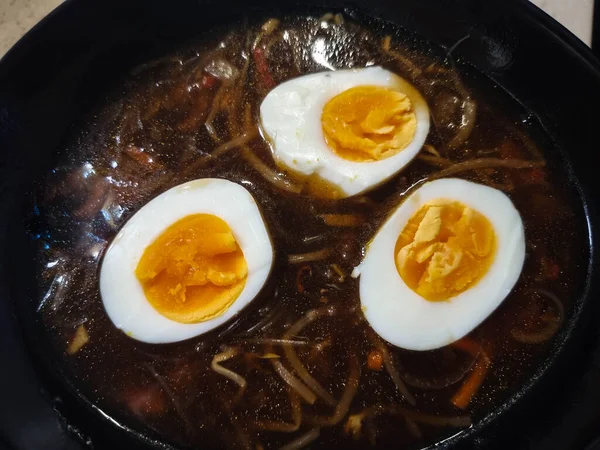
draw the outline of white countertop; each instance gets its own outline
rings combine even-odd
[[[582,40],[582,41],[591,46],[592,34],[592,28],[594,5],[594,0],[533,0],[531,1],[554,18]]]
[[[26,32],[53,9],[60,4],[63,0],[0,0],[0,57]],[[592,34],[593,0],[531,0],[537,5],[560,22],[586,43],[590,46]]]

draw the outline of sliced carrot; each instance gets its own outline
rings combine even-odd
[[[479,389],[484,380],[491,365],[491,360],[485,353],[481,353],[480,357],[476,363],[470,375],[458,391],[452,398],[451,403],[458,408],[462,409],[466,408]]]
[[[544,170],[540,168],[534,168],[529,171],[529,175],[528,180],[531,184],[537,184],[545,182],[546,174]]]
[[[462,409],[466,408],[476,393],[483,382],[491,365],[491,361],[489,357],[482,348],[481,345],[468,336],[462,338],[451,345],[473,356],[478,358],[471,373],[459,390],[453,397],[451,401],[457,407]]]
[[[546,271],[548,279],[553,280],[557,279],[560,273],[560,266],[552,260],[547,260],[546,265]]]
[[[131,411],[138,416],[155,416],[160,415],[166,411],[168,405],[161,387],[157,385],[152,385],[145,388],[142,387],[133,389],[124,393],[124,400]]]
[[[523,159],[523,152],[515,145],[514,141],[510,140],[506,140],[499,146],[499,150],[500,156],[504,159]]]
[[[370,370],[379,371],[383,368],[383,364],[384,362],[382,353],[378,349],[374,349],[369,352],[367,360],[367,365]]]
[[[260,47],[256,47],[253,51],[254,60],[255,60],[256,67],[260,75],[262,83],[269,89],[273,88],[275,85],[273,78],[269,70],[265,55],[263,49]]]
[[[482,350],[480,344],[475,341],[469,337],[464,337],[459,340],[452,343],[452,347],[453,346],[475,357],[476,357],[480,354]]]
[[[145,169],[152,170],[156,170],[162,166],[149,154],[143,149],[134,145],[130,145],[125,149],[124,153],[135,161],[141,166]]]
[[[304,277],[307,275],[310,276],[312,275],[312,270],[310,266],[308,265],[304,265],[299,268],[296,278],[297,289],[299,293],[304,293],[306,289],[305,288],[302,282]]]
[[[209,74],[204,74],[201,80],[201,84],[204,88],[211,89],[215,87],[219,84],[219,79]]]

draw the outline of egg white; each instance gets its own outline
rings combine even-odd
[[[430,350],[445,346],[465,336],[483,321],[497,308],[510,292],[519,278],[525,260],[525,238],[521,217],[509,198],[501,191],[485,186],[459,179],[441,179],[425,183],[409,196],[391,215],[368,246],[363,262],[355,270],[354,276],[360,274],[360,298],[364,315],[375,332],[393,345],[410,350]],[[474,285],[465,291],[445,301],[429,301],[420,296],[404,283],[396,268],[394,250],[399,235],[409,220],[423,204],[435,199],[448,199],[461,202],[484,215],[490,222],[496,234],[496,249],[495,258],[486,274]]]
[[[174,187],[155,198],[141,208],[122,228],[108,249],[103,260],[100,273],[100,291],[105,310],[116,327],[122,330],[134,339],[150,343],[166,343],[184,340],[209,331],[230,320],[254,299],[268,278],[273,259],[273,250],[270,238],[257,205],[250,193],[240,185],[223,179],[200,179]],[[211,214],[220,218],[228,224],[243,253],[247,263],[248,273],[243,291],[225,312],[219,316],[201,323],[185,324],[168,319],[155,310],[147,300],[142,287],[134,272],[146,248],[169,226],[188,215],[200,213]]]
[[[260,106],[261,127],[264,135],[271,144],[273,156],[277,163],[305,176],[316,174],[322,179],[336,186],[348,197],[373,188],[382,183],[399,171],[413,159],[422,147],[429,132],[429,112],[426,102],[417,90],[404,79],[380,67],[375,66],[368,68],[317,73],[303,76],[288,81],[271,90]],[[327,145],[322,128],[321,118],[323,109],[329,100],[346,90],[361,85],[369,85],[385,87],[403,92],[411,100],[417,121],[416,131],[413,139],[408,146],[396,154],[380,161],[356,162],[347,160],[339,156]]]

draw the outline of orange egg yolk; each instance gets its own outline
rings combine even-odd
[[[398,238],[395,249],[397,270],[406,284],[419,295],[429,301],[438,301],[447,300],[467,290],[480,280],[487,272],[494,260],[496,245],[495,231],[487,218],[477,211],[459,202],[444,200],[434,200],[425,204],[411,217]]]
[[[136,269],[136,275],[150,304],[162,315],[172,320],[182,323],[197,323],[211,319],[224,313],[242,292],[246,282],[248,271],[246,260],[228,224],[216,216],[207,214],[194,214],[177,221],[163,232],[144,252]]]
[[[353,161],[370,161],[379,160],[392,156],[406,147],[412,140],[415,134],[417,122],[410,99],[403,93],[387,88],[376,86],[358,86],[345,91],[330,100],[323,109],[321,120],[323,130],[327,144],[342,158]]]

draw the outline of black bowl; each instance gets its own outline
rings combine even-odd
[[[472,37],[457,49],[458,55],[500,85],[537,116],[560,153],[559,158],[583,202],[588,223],[590,258],[586,268],[587,280],[568,325],[556,341],[553,354],[530,381],[505,404],[468,430],[444,442],[441,447],[486,449],[505,448],[583,448],[591,443],[600,429],[600,310],[597,299],[600,292],[595,244],[599,222],[596,195],[600,194],[596,164],[591,163],[597,146],[595,128],[600,122],[600,64],[583,44],[560,25],[525,1],[511,2],[464,0],[353,0],[310,0],[305,2],[265,0],[219,2],[214,0],[179,1],[142,0],[89,2],[69,0],[29,33],[0,61],[0,246],[3,250],[0,266],[0,294],[1,372],[0,441],[15,449],[95,448],[163,448],[151,435],[143,436],[110,419],[81,395],[76,387],[64,381],[41,336],[34,334],[34,319],[26,305],[35,291],[33,265],[24,234],[21,205],[35,180],[51,166],[72,126],[100,97],[106,88],[137,62],[198,35],[218,23],[240,17],[252,10],[270,11],[317,8],[359,11],[394,23],[446,47],[468,34]]]

